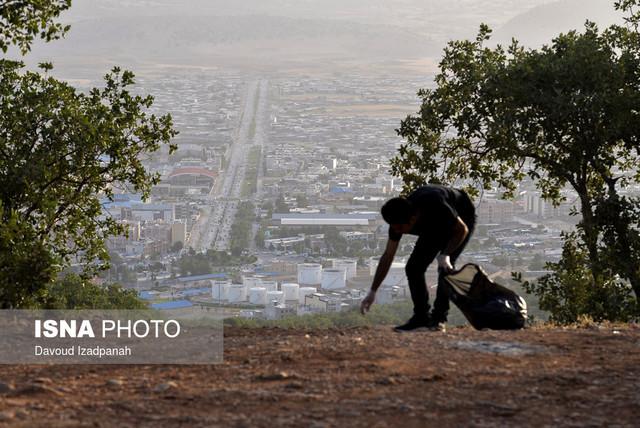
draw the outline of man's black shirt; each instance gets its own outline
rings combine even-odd
[[[473,205],[466,193],[460,190],[438,185],[426,185],[415,190],[407,196],[413,207],[417,212],[418,217],[409,234],[420,236],[428,237],[435,240],[446,240],[450,237],[458,216],[473,209]],[[402,235],[389,228],[389,239],[395,241],[401,240]]]

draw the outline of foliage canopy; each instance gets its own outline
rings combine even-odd
[[[106,236],[126,233],[125,227],[102,214],[101,200],[112,197],[118,187],[147,195],[159,176],[147,171],[142,162],[144,156],[167,144],[171,153],[176,147],[169,142],[176,135],[170,115],[157,116],[149,113],[154,97],[134,95],[130,89],[134,82],[134,74],[116,67],[105,76],[104,85],[84,93],[46,74],[25,70],[23,63],[2,58],[0,64],[0,216],[0,307],[27,307],[36,306],[47,300],[47,288],[61,271],[73,263],[83,265],[86,278],[107,265],[108,257],[104,243]],[[31,1],[27,0],[9,0],[0,4],[0,48],[5,51],[13,44],[26,54],[36,36],[48,41],[61,37],[69,28],[54,21],[61,12],[70,7],[70,0]],[[50,71],[52,64],[41,64],[41,68]]]
[[[631,283],[636,296],[640,296],[640,201],[626,193],[629,187],[640,182],[640,119],[640,38],[637,31],[637,17],[630,8],[638,2],[628,1],[616,6],[628,12],[628,27],[612,26],[601,32],[592,22],[587,22],[583,32],[573,31],[558,36],[540,49],[525,49],[514,40],[509,47],[486,47],[492,30],[482,24],[476,39],[450,42],[444,52],[434,89],[421,89],[418,94],[422,101],[419,113],[408,116],[401,124],[397,133],[406,140],[392,162],[392,172],[403,179],[405,192],[428,181],[462,185],[474,196],[482,189],[500,188],[504,197],[513,197],[522,181],[531,180],[545,198],[557,205],[564,199],[564,189],[569,188],[578,194],[581,219],[575,239],[579,240],[578,247],[586,251],[586,257],[577,259],[581,266],[563,265],[582,278],[581,268],[587,270],[592,290],[601,289],[611,274]],[[548,276],[532,290],[540,295],[571,283],[565,275]]]
[[[34,38],[38,37],[48,42],[62,37],[71,27],[53,21],[64,11],[71,7],[71,0],[4,0],[0,5],[0,49],[6,53],[10,45],[16,45],[23,54],[29,51]]]

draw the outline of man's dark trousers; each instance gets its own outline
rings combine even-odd
[[[429,311],[429,300],[425,277],[425,273],[428,267],[448,243],[448,238],[438,241],[428,236],[420,236],[416,242],[405,268],[414,307],[414,315],[426,319]],[[450,256],[451,264],[455,266],[455,262],[466,246],[470,239],[475,228],[476,220],[475,208],[470,198],[464,209],[459,209],[458,214],[468,228],[469,232],[462,244]],[[433,318],[439,321],[446,321],[449,308],[449,296],[448,289],[441,285],[441,273],[439,272],[438,286],[434,303]]]

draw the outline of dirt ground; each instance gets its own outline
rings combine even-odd
[[[389,327],[361,328],[338,330],[225,329],[225,363],[211,366],[0,366],[0,425],[32,427],[135,426],[305,427],[364,426],[368,427],[487,426],[638,426],[640,415],[640,326],[631,325],[567,329],[536,328],[517,332],[474,331],[469,328],[454,328],[445,333],[423,332],[407,334],[393,333]]]

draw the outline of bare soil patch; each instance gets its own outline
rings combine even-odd
[[[423,332],[408,334],[396,334],[388,327],[360,328],[336,330],[225,329],[225,363],[211,366],[0,366],[0,426],[49,427],[112,426],[125,427],[150,426],[312,427],[357,426],[367,427],[490,426],[637,426],[640,410],[640,327],[626,326],[577,329],[531,329],[515,332],[476,331],[467,327],[450,329],[447,333]]]

